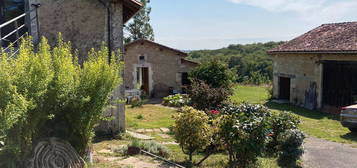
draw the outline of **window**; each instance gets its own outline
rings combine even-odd
[[[145,63],[145,56],[139,56],[139,63],[141,64]]]
[[[186,73],[182,73],[182,78],[181,82],[182,80],[182,84],[183,86],[187,85],[191,85],[191,82],[190,82],[188,73],[184,72]]]

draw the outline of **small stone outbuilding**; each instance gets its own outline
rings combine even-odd
[[[342,23],[326,24],[310,31],[305,34],[275,48],[267,52],[272,55],[273,63],[273,98],[286,100],[294,104],[310,109],[316,109],[331,113],[338,113],[340,107],[357,103],[357,22]]]
[[[180,93],[185,92],[185,86],[189,86],[188,73],[199,64],[185,59],[188,55],[184,52],[160,44],[147,40],[138,40],[125,45],[124,61],[125,61],[124,81],[126,90],[131,90],[135,89],[142,90],[147,95],[151,97],[163,97],[168,95],[171,93]]]

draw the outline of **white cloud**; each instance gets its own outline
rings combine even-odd
[[[340,21],[346,19],[346,18],[351,19],[351,16],[357,16],[355,11],[357,8],[357,0],[228,0],[234,3],[243,4],[260,8],[264,9],[271,12],[281,13],[290,12],[296,13],[299,16],[304,20],[309,21],[332,22]]]

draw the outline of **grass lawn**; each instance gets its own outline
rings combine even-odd
[[[142,128],[146,129],[157,128],[161,128],[163,127],[168,128],[173,125],[174,121],[172,117],[176,112],[176,110],[174,109],[158,106],[160,105],[158,105],[147,104],[140,108],[130,108],[130,106],[126,106],[126,123],[128,128],[133,129],[137,129]]]
[[[243,85],[236,85],[234,88],[234,93],[232,97],[230,99],[231,101],[239,103],[245,102],[255,104],[263,104],[268,101],[269,96],[268,92],[267,87],[262,87]]]
[[[317,111],[313,111],[298,107],[290,105],[285,104],[269,103],[269,102],[264,104],[274,111],[290,111],[300,117],[302,121],[301,125],[301,129],[308,135],[327,140],[342,143],[348,143],[352,144],[357,143],[357,135],[352,133],[346,128],[341,125],[339,121],[339,116],[335,115],[328,114]],[[268,92],[265,87],[253,86],[244,86],[240,85],[235,88],[235,94],[233,95],[231,100],[239,103],[240,102],[245,101],[249,103],[255,103],[260,102],[262,103],[267,102],[267,98]]]

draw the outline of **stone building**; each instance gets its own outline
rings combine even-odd
[[[142,4],[135,0],[15,0],[2,0],[0,3],[0,9],[1,13],[0,18],[6,18],[0,21],[0,25],[5,22],[10,20],[23,13],[27,15],[20,19],[26,24],[22,29],[26,31],[32,36],[36,44],[39,40],[39,37],[43,36],[47,38],[50,44],[54,44],[60,31],[65,41],[71,41],[73,48],[78,49],[80,54],[80,60],[84,61],[88,51],[92,48],[99,48],[103,43],[107,44],[110,51],[123,51],[123,27],[126,22],[141,9]],[[124,105],[117,104],[117,108],[111,110],[108,115],[113,115],[116,119],[106,126],[108,131],[115,132],[125,129],[125,118]],[[113,98],[121,98],[124,94],[124,88],[118,86],[118,88],[114,93]],[[14,29],[10,24],[10,29]],[[9,10],[14,8],[16,11]],[[2,31],[2,34],[7,32]],[[1,41],[5,41],[3,38]]]
[[[152,97],[163,97],[169,95],[169,93],[179,93],[184,92],[184,87],[190,84],[188,78],[188,74],[193,68],[197,66],[197,63],[186,60],[187,54],[181,51],[147,40],[138,40],[125,45],[125,51],[124,55],[125,67],[124,75],[125,77],[125,88],[128,90],[139,89],[144,91],[148,95]]]
[[[291,103],[310,109],[317,109],[325,112],[334,113],[338,113],[340,107],[357,103],[357,22],[342,23],[326,24],[310,31],[305,34],[275,48],[267,52],[272,55],[273,63],[273,94],[274,98],[287,100]]]

